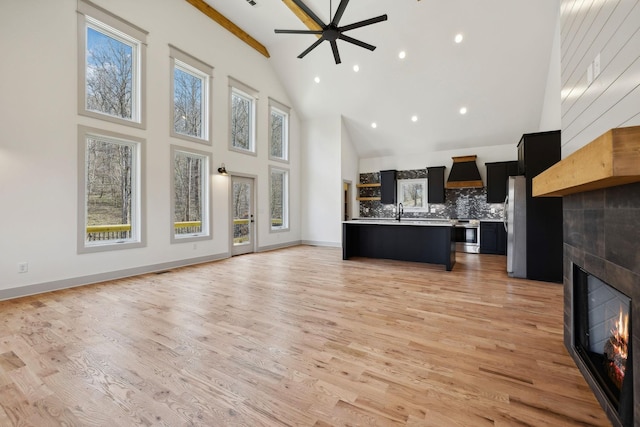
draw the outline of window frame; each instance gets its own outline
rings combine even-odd
[[[269,160],[275,161],[288,164],[289,162],[289,151],[290,129],[290,107],[287,106],[279,102],[272,98],[269,98],[269,117],[268,138],[269,148],[268,146],[269,154]],[[271,151],[272,137],[272,114],[275,112],[283,116],[284,118],[282,149],[283,157],[274,156]]]
[[[170,55],[170,113],[171,117],[170,124],[170,136],[176,138],[183,139],[189,141],[208,145],[212,145],[212,118],[211,109],[213,72],[214,68],[191,55],[170,44],[169,43]],[[199,78],[203,81],[202,95],[202,100],[201,123],[202,137],[199,137],[178,132],[175,129],[175,68],[179,68],[185,72]]]
[[[229,76],[229,87],[228,106],[229,116],[228,121],[229,131],[228,146],[229,150],[249,155],[256,156],[258,155],[257,143],[257,135],[258,117],[257,112],[258,108],[259,92],[247,85]],[[232,134],[232,130],[233,98],[234,94],[248,99],[251,103],[250,133],[249,137],[250,149],[244,149],[233,145]]]
[[[269,169],[269,227],[270,233],[286,232],[290,231],[290,181],[289,183],[290,173],[289,169],[270,165]],[[283,198],[283,225],[279,227],[274,227],[272,224],[271,212],[273,207],[271,194],[272,194],[273,183],[272,176],[274,172],[280,173],[284,176],[283,183],[284,181]]]
[[[146,129],[146,54],[148,32],[86,0],[78,0],[77,13],[78,23],[77,27],[78,33],[78,114],[89,117],[136,128]],[[132,119],[127,119],[92,110],[87,109],[87,86],[86,82],[87,72],[87,33],[89,27],[109,37],[120,40],[135,47],[134,60],[132,60]]]
[[[401,179],[397,180],[397,195],[398,203],[403,203],[403,210],[407,212],[428,212],[429,208],[428,197],[428,185],[427,178],[416,178],[414,179]],[[422,206],[418,207],[404,206],[403,199],[402,195],[404,194],[403,187],[404,184],[421,184],[423,188],[423,195]]]
[[[146,143],[144,139],[105,130],[79,125],[78,130],[78,193],[77,250],[79,254],[146,247],[146,222],[142,219],[146,218],[146,209],[145,196],[146,192],[145,173],[145,149]],[[88,204],[86,188],[87,184],[87,142],[89,138],[111,141],[114,143],[130,145],[133,149],[132,163],[131,228],[131,238],[124,241],[108,241],[100,243],[91,243],[87,241],[86,234],[88,215],[87,208]]]
[[[170,158],[170,210],[170,240],[171,244],[209,240],[213,239],[212,232],[212,193],[211,176],[212,155],[211,153],[171,144],[170,149],[171,153]],[[201,217],[202,215],[201,224],[202,230],[200,233],[181,236],[175,233],[175,190],[175,157],[177,153],[182,153],[205,160],[201,172]]]

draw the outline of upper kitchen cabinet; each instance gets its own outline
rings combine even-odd
[[[510,161],[506,162],[497,162],[485,163],[487,174],[487,203],[502,203],[505,201],[507,190],[507,183],[508,177],[518,175],[518,161]]]
[[[560,135],[560,131],[554,131],[526,134],[523,135],[518,145],[518,175],[523,175],[530,180],[559,161],[561,158]]]
[[[428,175],[428,203],[440,204],[445,203],[445,180],[444,176],[445,166],[440,166],[436,167],[427,167]]]
[[[397,189],[396,180],[397,170],[385,170],[380,172],[381,192],[381,204],[395,204],[397,199]]]

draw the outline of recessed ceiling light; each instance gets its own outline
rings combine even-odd
[[[320,83],[320,79],[317,75],[314,79],[315,83]]]
[[[353,71],[356,72],[358,72],[360,68],[359,67],[358,65],[354,65],[353,67]]]
[[[375,129],[376,127],[377,129],[377,124],[376,122],[372,122],[371,125],[371,127]]]
[[[461,107],[459,111],[459,112],[461,115],[465,115],[467,112],[467,108],[465,107]]]
[[[417,115],[413,115],[411,118],[412,122],[416,122],[418,121],[418,117]]]
[[[400,59],[404,59],[406,56],[406,52],[404,51],[400,51],[398,55],[398,56]]]
[[[460,33],[456,35],[454,39],[455,43],[459,43],[458,44],[462,42],[464,37],[462,37],[464,36]]]

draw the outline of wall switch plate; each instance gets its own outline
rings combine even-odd
[[[18,273],[24,273],[28,272],[28,263],[26,262],[22,262],[18,264]]]
[[[587,68],[587,85],[591,85],[593,81],[593,63],[589,63],[588,67]]]

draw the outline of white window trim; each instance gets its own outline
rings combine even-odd
[[[172,244],[179,243],[199,241],[212,239],[212,211],[211,174],[212,157],[211,153],[179,146],[175,145],[171,145],[170,167],[171,172],[170,201],[171,210],[170,215],[170,241]],[[202,230],[200,233],[187,235],[176,235],[174,226],[175,204],[175,193],[174,189],[175,175],[174,161],[177,152],[185,153],[205,160],[202,169],[202,186],[201,190],[202,212]]]
[[[259,98],[259,92],[251,87],[229,76],[228,78],[229,84],[228,109],[229,113],[228,122],[228,144],[229,150],[249,155],[256,156],[258,155],[257,142],[257,126],[258,122],[257,111],[257,106]],[[250,134],[250,143],[251,149],[247,150],[233,146],[231,135],[232,96],[234,92],[246,97],[252,100],[252,112]]]
[[[269,168],[269,216],[268,220],[270,233],[273,233],[290,232],[290,173],[289,169],[270,165]],[[282,172],[285,176],[285,185],[283,201],[285,205],[283,210],[284,222],[286,222],[286,226],[278,227],[273,227],[271,223],[271,187],[272,183],[271,179],[273,171]]]
[[[289,160],[290,122],[290,107],[287,106],[269,97],[269,128],[268,126],[269,156],[270,160],[288,164]],[[272,124],[271,126],[271,115],[273,111],[283,115],[285,117],[284,130],[284,145],[283,149],[284,157],[282,158],[273,156],[271,152]]]
[[[147,32],[86,0],[78,0],[77,12],[78,22],[77,28],[78,32],[78,114],[118,124],[142,129],[146,129],[146,62]],[[136,53],[137,57],[133,65],[133,76],[134,96],[131,120],[118,117],[86,109],[86,45],[87,29],[89,25],[100,29],[106,33],[110,33],[137,46]]]
[[[401,179],[397,181],[397,186],[398,202],[401,203],[402,201],[402,195],[403,193],[402,188],[403,184],[412,184],[417,183],[423,185],[423,207],[411,207],[403,206],[403,210],[407,212],[428,212],[429,205],[428,204],[428,197],[427,190],[428,192],[427,178],[419,178],[417,179]]]
[[[208,145],[212,145],[212,116],[211,111],[213,67],[203,62],[174,46],[169,44],[170,52],[170,124],[170,136],[189,141]],[[175,106],[174,101],[175,97],[174,78],[174,74],[176,65],[184,69],[196,76],[200,77],[204,80],[203,94],[202,129],[203,137],[201,138],[176,132],[174,126],[175,116],[174,118]]]
[[[77,250],[78,254],[146,247],[146,222],[142,220],[146,215],[145,195],[146,191],[145,172],[145,143],[144,139],[105,130],[78,125],[78,211]],[[86,183],[86,141],[89,136],[110,140],[121,141],[135,146],[132,162],[132,183],[132,202],[131,228],[132,238],[123,242],[111,241],[93,244],[89,244],[86,240],[87,216]]]

